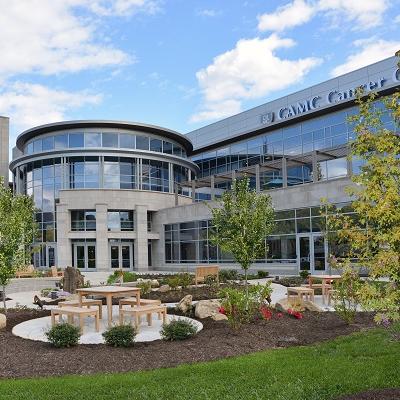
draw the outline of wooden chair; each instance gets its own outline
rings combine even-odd
[[[89,299],[83,298],[82,301],[82,307],[86,307],[89,308],[92,306],[97,306],[99,311],[99,318],[102,319],[102,309],[103,303],[102,305],[102,300]],[[58,306],[62,308],[65,307],[80,307],[79,300],[69,300],[58,303]]]
[[[215,276],[216,278],[216,282],[219,283],[219,267],[217,266],[202,266],[200,267],[196,267],[195,274],[195,285],[197,286],[199,282],[204,282],[205,278],[208,276]]]
[[[31,265],[19,270],[17,270],[16,275],[17,278],[30,277],[34,277],[35,275],[35,269],[33,265]]]
[[[152,326],[152,313],[162,314],[163,324],[167,323],[166,322],[167,312],[167,307],[164,305],[147,305],[143,306],[136,306],[131,308],[125,309],[120,309],[119,316],[119,322],[121,326],[124,321],[124,317],[127,315],[134,318],[134,324],[137,330],[139,330],[140,324],[140,319],[142,315],[146,315],[147,319],[148,326]]]
[[[310,299],[313,303],[314,301],[314,289],[305,287],[288,287],[287,290],[287,299],[289,304],[290,302],[290,296],[294,294],[300,302],[303,302],[305,296],[308,301]]]
[[[84,318],[90,316],[95,317],[95,324],[96,332],[99,332],[100,327],[99,326],[99,311],[98,309],[74,307],[62,307],[58,308],[51,309],[51,323],[53,327],[57,323],[55,318],[58,314],[59,320],[60,323],[62,315],[67,315],[68,322],[72,324],[74,323],[74,317],[77,316],[79,317],[79,325],[81,333],[82,335],[83,331],[84,323]]]

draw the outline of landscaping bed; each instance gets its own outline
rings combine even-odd
[[[13,326],[25,320],[49,315],[48,311],[19,310],[21,311],[9,311],[6,330],[0,331],[0,344],[2,359],[0,366],[0,378],[33,377],[72,374],[89,374],[99,372],[123,372],[176,366],[181,364],[220,359],[273,348],[306,345],[330,339],[374,326],[371,315],[366,313],[358,313],[355,325],[348,326],[334,313],[318,313],[304,312],[304,319],[298,320],[286,315],[281,318],[268,321],[261,320],[241,327],[238,331],[233,331],[225,321],[201,320],[205,327],[198,335],[185,341],[175,342],[158,341],[146,343],[138,343],[134,347],[126,349],[108,347],[104,345],[80,345],[76,347],[64,349],[55,349],[46,343],[27,340],[13,336],[11,330]]]
[[[400,388],[389,388],[387,389],[373,390],[342,397],[337,400],[396,400],[400,399]]]

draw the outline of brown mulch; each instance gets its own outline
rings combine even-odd
[[[341,397],[337,400],[400,400],[400,388],[389,388],[387,389],[380,389],[368,391],[351,395]]]
[[[0,331],[0,378],[34,377],[73,374],[89,374],[99,372],[123,372],[176,366],[180,364],[207,361],[245,354],[272,348],[306,345],[330,339],[374,326],[372,316],[366,313],[358,314],[354,325],[348,326],[334,313],[304,313],[304,318],[300,320],[284,315],[281,319],[263,320],[244,326],[238,331],[233,331],[225,321],[216,322],[208,319],[202,321],[204,329],[195,336],[187,340],[178,342],[165,342],[160,340],[148,343],[138,343],[132,348],[114,348],[103,345],[82,345],[65,349],[57,349],[46,343],[27,340],[13,336],[11,332],[13,326],[23,321],[48,315],[48,311],[25,311],[9,311],[6,330]]]

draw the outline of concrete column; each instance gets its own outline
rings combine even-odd
[[[196,187],[195,182],[193,179],[191,182],[191,186],[192,194],[191,192],[192,198],[192,202],[195,203],[196,199]]]
[[[148,243],[147,220],[147,205],[136,205],[135,210],[135,225],[136,239],[134,244],[135,252],[134,251],[135,264],[134,269],[140,271],[148,271]]]
[[[215,200],[215,179],[214,175],[211,175],[210,179],[211,193],[211,200]]]
[[[0,117],[0,174],[4,179],[4,183],[8,188],[9,176],[9,117]]]
[[[95,205],[96,211],[96,267],[97,271],[109,271],[110,267],[108,243],[108,232],[107,209],[107,204],[102,204],[100,203]]]
[[[175,202],[175,206],[178,206],[179,205],[179,201],[178,184],[176,183],[174,183],[174,192]]]
[[[57,259],[58,267],[62,268],[66,268],[68,266],[72,266],[72,252],[71,243],[69,239],[68,234],[70,230],[70,213],[66,204],[58,204],[56,209],[57,227]]]
[[[313,179],[313,183],[318,182],[318,167],[317,156],[316,151],[313,151],[312,156],[312,163]]]
[[[261,165],[257,164],[255,166],[255,172],[256,188],[256,193],[260,193],[260,166]]]
[[[353,169],[352,160],[349,156],[347,159],[347,176],[351,178],[353,174]]]
[[[287,186],[287,160],[284,156],[282,159],[282,173],[283,187],[286,188]]]

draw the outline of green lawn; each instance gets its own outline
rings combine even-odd
[[[0,399],[16,400],[21,399],[63,399],[97,399],[155,399],[159,400],[172,399],[263,399],[300,400],[333,399],[339,395],[366,390],[370,388],[393,387],[400,387],[400,343],[390,340],[388,334],[382,330],[377,329],[368,333],[360,333],[315,346],[273,350],[214,362],[186,365],[170,369],[162,369],[145,372],[107,375],[103,374],[88,376],[70,376],[66,377],[0,381]],[[57,362],[63,363],[61,359],[54,362],[56,368]]]

